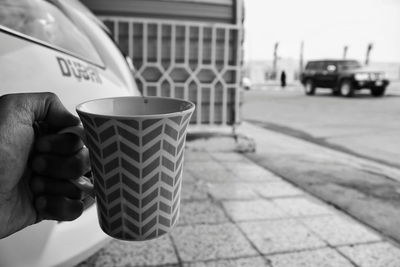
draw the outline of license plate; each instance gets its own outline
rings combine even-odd
[[[380,80],[379,80],[375,82],[375,85],[378,86],[382,86],[383,84],[384,83]]]

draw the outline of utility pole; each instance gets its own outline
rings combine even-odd
[[[304,49],[304,41],[301,41],[300,50],[299,68],[299,77],[303,70]]]
[[[278,54],[277,49],[278,51],[279,42],[276,42],[274,45],[273,62],[272,78],[275,80],[277,76],[277,66]]]
[[[370,53],[373,48],[373,43],[369,43],[367,47],[366,57],[365,61],[365,65],[369,65]]]
[[[347,58],[348,46],[349,45],[345,45],[343,48],[343,60],[345,60]]]

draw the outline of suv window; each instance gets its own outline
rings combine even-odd
[[[315,69],[321,71],[321,70],[325,70],[325,63],[320,61],[315,63],[316,65]]]
[[[332,72],[336,71],[337,67],[337,63],[335,62],[329,61],[325,61],[327,62],[324,62],[323,66],[323,70],[328,70],[326,71]]]
[[[26,35],[54,48],[62,50],[85,60],[99,65],[103,65],[102,61],[95,48],[83,32],[79,30],[67,16],[53,4],[44,0],[0,0],[0,26],[4,26],[20,34]]]
[[[306,65],[305,69],[307,70],[311,70],[315,69],[315,62],[310,62]]]
[[[341,69],[346,70],[351,69],[355,69],[360,68],[363,66],[357,61],[354,60],[350,61],[345,61],[340,64]]]
[[[324,68],[324,63],[320,61],[315,61],[313,62],[309,62],[306,66],[306,70],[323,70]]]

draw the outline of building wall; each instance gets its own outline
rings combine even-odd
[[[224,23],[235,23],[236,18],[235,7],[236,0],[112,0],[80,0],[97,15],[107,16],[111,15],[132,17],[139,18],[157,18],[179,20],[202,21]]]
[[[110,30],[111,34],[123,52],[131,57],[135,69],[134,76],[139,88],[144,95],[151,96],[168,96],[182,98],[193,101],[197,106],[196,111],[191,120],[192,124],[232,125],[240,122],[240,87],[243,59],[242,55],[243,43],[243,14],[241,0],[114,0],[82,0],[105,24]]]

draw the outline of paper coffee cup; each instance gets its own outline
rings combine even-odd
[[[78,105],[76,109],[83,125],[85,136],[85,143],[89,150],[93,176],[94,191],[100,225],[104,232],[112,237],[125,240],[146,240],[155,238],[169,232],[175,225],[179,216],[180,199],[186,132],[190,119],[195,107],[193,103],[178,99],[158,97],[120,97],[92,100]]]

